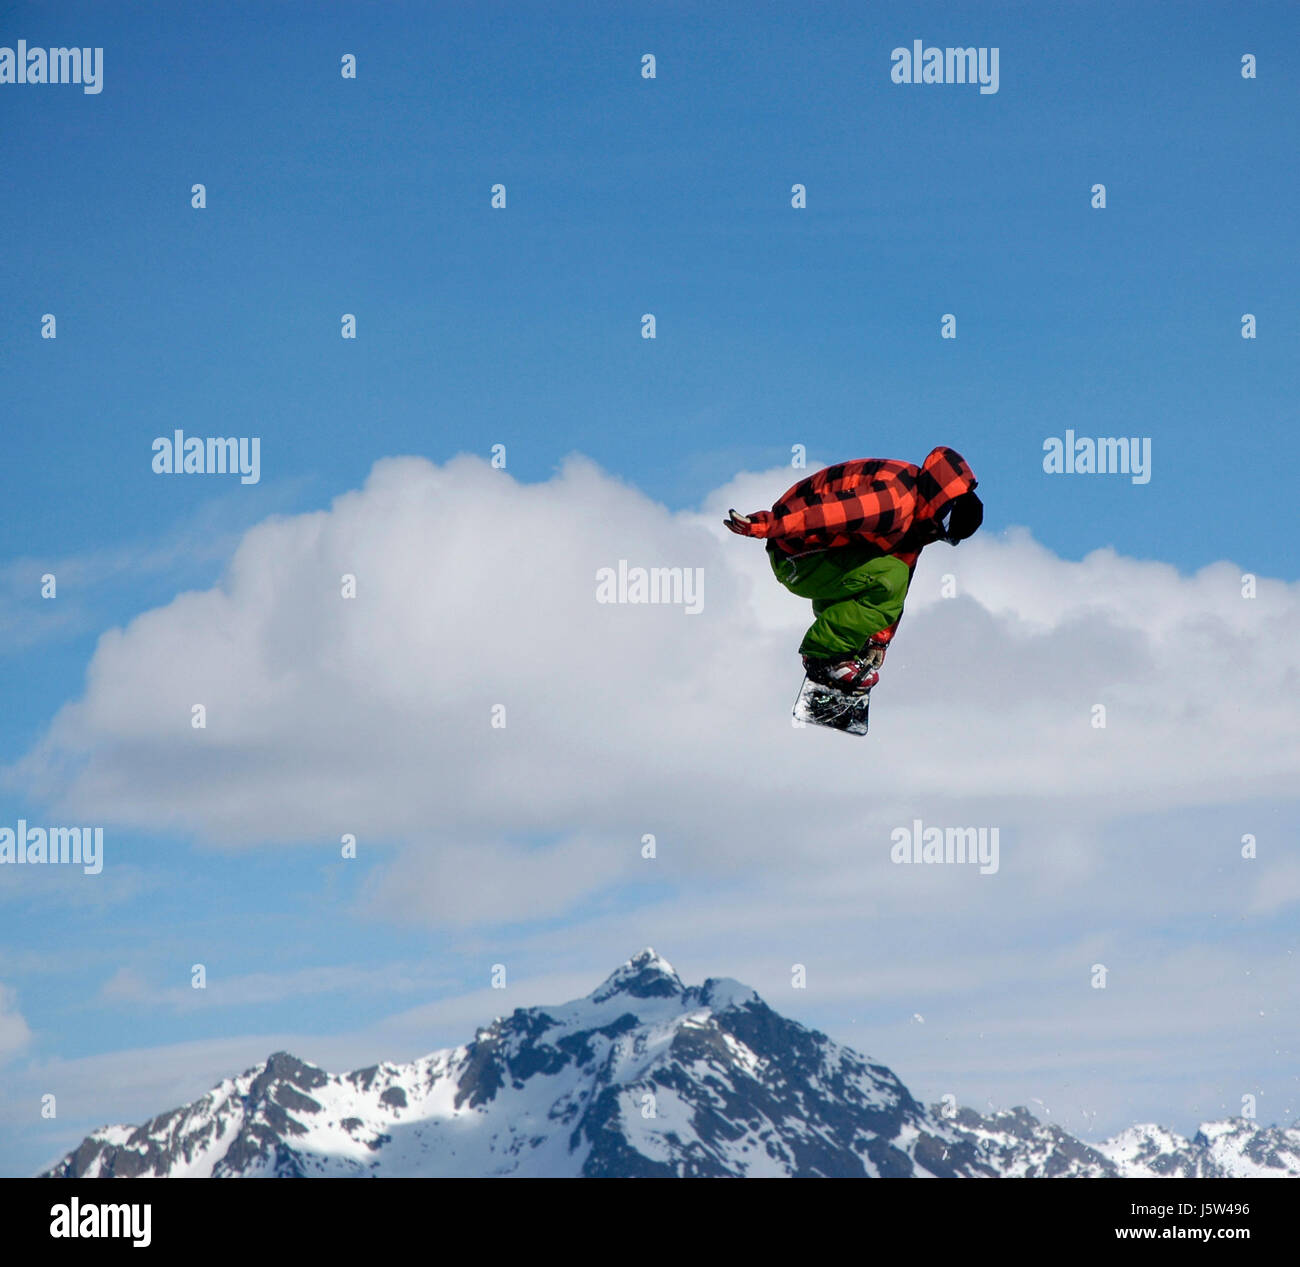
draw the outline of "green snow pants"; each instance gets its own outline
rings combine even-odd
[[[768,547],[768,557],[776,579],[794,595],[812,600],[815,619],[800,645],[800,653],[817,658],[838,658],[860,652],[873,635],[893,625],[901,617],[910,579],[909,566],[893,556],[881,555],[868,545],[842,547],[790,559]]]

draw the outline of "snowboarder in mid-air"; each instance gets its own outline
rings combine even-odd
[[[983,505],[974,491],[978,483],[966,461],[951,448],[937,447],[918,466],[896,459],[866,459],[829,466],[794,485],[768,510],[742,515],[732,509],[724,523],[734,534],[766,540],[769,562],[778,581],[794,595],[812,600],[815,619],[799,646],[809,683],[845,695],[864,695],[876,684],[885,653],[898,624],[918,557],[925,546],[941,539],[954,545],[972,535],[982,523]]]

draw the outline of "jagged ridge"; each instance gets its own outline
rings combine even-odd
[[[1155,1127],[1136,1127],[1094,1148],[1019,1108],[985,1118],[966,1108],[952,1114],[920,1105],[891,1071],[774,1012],[749,988],[726,978],[687,988],[666,961],[648,949],[630,959],[584,999],[553,1008],[522,1008],[478,1031],[473,1042],[404,1065],[384,1064],[335,1076],[282,1052],[188,1105],[134,1127],[116,1126],[95,1132],[47,1173],[49,1177],[180,1176],[211,1177],[417,1175],[704,1176],[751,1175],[1035,1177],[1141,1175],[1300,1175],[1300,1132],[1234,1122],[1210,1124],[1190,1142]]]

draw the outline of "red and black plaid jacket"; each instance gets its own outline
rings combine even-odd
[[[884,554],[894,554],[913,565],[918,554],[916,529],[938,518],[954,498],[978,485],[967,462],[952,448],[937,447],[927,457],[921,467],[894,459],[867,459],[843,463],[820,470],[791,487],[768,511],[754,512],[744,534],[764,539],[775,549],[789,557],[868,541]]]
[[[883,554],[895,555],[914,569],[922,547],[935,539],[930,525],[958,495],[975,489],[977,482],[968,464],[954,449],[937,446],[919,466],[894,459],[868,459],[848,462],[825,468],[794,485],[767,511],[754,512],[742,534],[767,540],[769,548],[791,557],[853,544],[869,543]]]

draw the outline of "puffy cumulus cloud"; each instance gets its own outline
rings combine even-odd
[[[919,566],[906,619],[874,701],[873,734],[866,741],[790,725],[789,710],[801,675],[795,653],[808,608],[774,584],[760,544],[730,536],[719,523],[725,508],[767,505],[792,479],[789,469],[740,475],[696,512],[672,512],[583,459],[571,459],[547,482],[525,485],[474,457],[437,465],[413,457],[378,462],[363,488],[338,498],[328,511],[266,520],[245,534],[218,589],[181,595],[99,640],[82,697],[64,707],[13,774],[28,793],[73,820],[182,832],[221,846],[359,839],[399,846],[396,861],[372,878],[367,901],[383,915],[462,922],[545,918],[647,874],[640,839],[657,835],[661,881],[793,875],[804,887],[852,862],[852,887],[880,888],[893,824],[1001,824],[1008,839],[1034,840],[1012,867],[1028,891],[1087,883],[1106,851],[1096,826],[1112,817],[1293,795],[1300,763],[1294,719],[1300,587],[1261,579],[1257,597],[1242,598],[1239,568],[1224,562],[1192,575],[1108,551],[1065,562],[1020,531],[929,549]],[[701,569],[703,605],[598,603],[597,571],[629,567]],[[962,883],[934,876],[932,900],[960,906]],[[356,599],[340,597],[343,574],[356,576]],[[207,728],[191,728],[192,705],[205,705]]]

